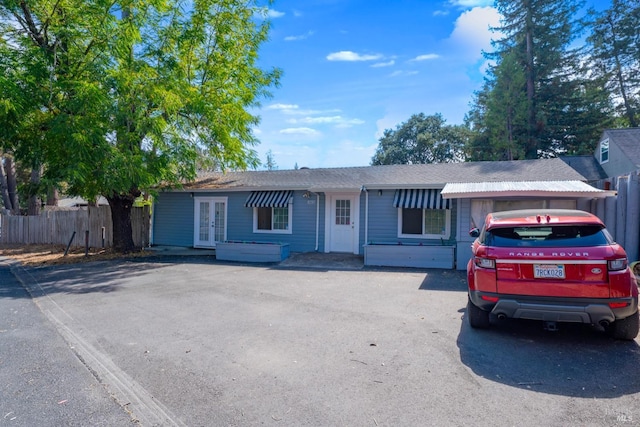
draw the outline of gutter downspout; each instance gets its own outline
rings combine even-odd
[[[319,246],[319,226],[320,206],[320,196],[317,192],[316,195],[316,203],[317,207],[316,212],[316,233],[315,239],[316,237],[315,248],[315,252],[318,252]]]
[[[364,244],[367,245],[368,243],[368,211],[369,195],[368,191],[364,185],[360,188],[362,189],[360,190],[365,192],[365,221],[364,228],[365,226]]]

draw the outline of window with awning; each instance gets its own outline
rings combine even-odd
[[[271,208],[278,207],[287,207],[292,199],[293,191],[287,190],[283,191],[256,191],[252,192],[245,202],[245,206],[259,208],[267,207]]]
[[[440,190],[436,189],[398,189],[395,193],[393,205],[399,209],[398,214],[398,237],[409,238],[436,239],[450,238],[450,201],[442,198]]]
[[[292,222],[292,204],[293,191],[287,190],[282,191],[256,191],[252,192],[245,202],[245,206],[254,208],[253,229],[253,233],[280,233],[291,234]]]
[[[442,198],[441,194],[439,189],[398,189],[395,194],[393,203],[394,207],[416,209],[450,209],[450,200]]]

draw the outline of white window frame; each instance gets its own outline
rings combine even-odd
[[[402,209],[405,209],[401,207],[398,210],[398,223],[397,234],[399,238],[426,239],[449,239],[451,232],[451,209],[445,209],[446,214],[445,223],[445,234],[404,234],[402,232]],[[422,219],[421,223],[423,228],[423,233],[424,233],[424,217],[426,209],[422,209]]]
[[[272,211],[271,222],[272,229],[270,230],[258,229],[258,209],[260,208],[254,207],[253,210],[253,233],[266,234],[292,234],[292,208],[293,206],[290,202],[287,207],[288,211],[288,221],[287,230],[273,229],[273,221],[275,216],[273,212],[274,207],[269,207]]]
[[[607,138],[600,142],[599,157],[600,164],[603,164],[608,162],[610,158],[610,147],[609,138]],[[606,158],[607,159],[603,160],[603,153],[606,152]]]

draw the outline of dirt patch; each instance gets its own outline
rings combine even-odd
[[[4,245],[0,247],[0,256],[10,258],[28,266],[56,265],[61,264],[69,264],[101,260],[126,259],[151,256],[153,253],[146,251],[124,254],[118,253],[109,248],[105,249],[92,248],[85,254],[85,248],[70,248],[66,256],[64,255],[66,247],[63,245]]]

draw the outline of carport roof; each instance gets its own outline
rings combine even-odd
[[[455,198],[483,198],[517,196],[540,197],[567,197],[574,198],[578,197],[603,198],[608,196],[615,195],[615,191],[610,191],[600,190],[580,181],[526,181],[522,182],[506,181],[501,182],[452,183],[445,185],[444,189],[441,191],[442,197],[446,199]]]
[[[586,181],[583,176],[560,159],[548,159],[509,161],[398,165],[390,165],[338,168],[330,168],[264,171],[249,171],[201,174],[196,181],[184,185],[180,191],[239,191],[308,190],[317,192],[328,191],[358,191],[363,188],[370,189],[434,188],[441,189],[449,183],[549,181]]]

